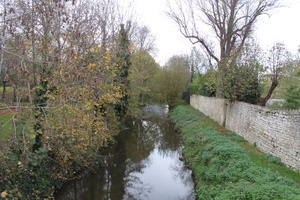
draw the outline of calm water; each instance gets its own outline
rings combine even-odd
[[[181,154],[182,144],[178,134],[174,132],[174,125],[167,117],[166,110],[157,106],[150,106],[146,108],[142,119],[128,119],[126,123],[128,129],[122,132],[117,139],[117,144],[101,153],[103,156],[103,161],[99,164],[99,168],[97,172],[86,176],[65,185],[58,193],[55,198],[59,200],[157,200],[194,200],[194,184],[191,177],[191,171],[185,167],[184,163],[179,160]]]

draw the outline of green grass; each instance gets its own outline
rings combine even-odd
[[[6,86],[6,90],[5,95],[8,97],[12,97],[13,95],[13,87],[9,86]],[[3,90],[3,86],[0,86],[0,98],[2,98]]]
[[[10,136],[11,138],[11,134],[15,131],[14,130],[12,122],[12,116],[11,114],[8,114],[0,116],[0,141],[3,141],[9,139]]]
[[[219,126],[217,123],[206,117],[201,113],[189,106],[180,106],[169,112],[175,122],[182,135],[185,146],[183,153],[194,173],[196,185],[196,194],[199,199],[259,199],[263,200],[272,199],[300,199],[300,174],[293,171],[283,165],[278,158],[264,154],[255,147],[247,142],[241,137],[232,132],[226,130]]]
[[[24,119],[28,120],[29,116],[30,115],[26,115],[26,113],[20,113],[17,120],[16,118],[14,122],[13,119],[14,121],[13,117],[15,113],[8,111],[4,109],[5,110],[0,110],[1,111],[0,114],[0,145],[1,147],[1,143],[5,142],[8,140],[12,140],[10,139],[15,138],[15,131],[16,133],[15,127],[16,123],[20,120],[22,120],[22,116],[24,115]],[[29,130],[32,130],[32,125],[29,123],[25,125],[25,129],[27,133],[31,131]],[[18,133],[18,137],[20,136]],[[27,136],[29,136],[28,133]]]
[[[248,153],[252,160],[256,165],[261,167],[270,169],[277,174],[283,177],[294,180],[295,181],[299,184],[300,184],[300,175],[299,171],[294,171],[286,166],[282,163],[281,164],[280,158],[275,157],[268,154],[265,154],[255,147],[255,146],[245,142],[246,143],[239,143],[242,147],[248,151]]]

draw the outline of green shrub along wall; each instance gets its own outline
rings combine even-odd
[[[248,141],[254,144],[255,143],[258,148],[264,152],[280,158],[284,164],[296,170],[300,170],[300,110],[281,110],[254,105],[242,102],[230,102],[224,99],[218,99],[196,95],[191,96],[191,105],[208,116],[213,119],[226,128],[244,137]]]
[[[222,135],[210,126],[207,120],[202,120],[206,117],[202,113],[189,106],[178,106],[170,112],[170,116],[175,122],[183,137],[184,145],[183,154],[186,160],[190,165],[193,171],[196,184],[196,194],[198,199],[202,199],[231,200],[235,199],[264,200],[274,200],[278,199],[293,200],[300,200],[300,185],[293,181],[279,176],[270,170],[256,166],[247,152],[237,142],[243,141],[243,138],[231,132],[231,139]]]

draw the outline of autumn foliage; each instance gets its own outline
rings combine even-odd
[[[1,76],[10,89],[3,93],[3,99],[0,106],[1,112],[0,121],[6,139],[0,139],[0,193],[2,198],[15,199],[38,199],[48,197],[55,188],[61,186],[64,181],[74,178],[82,170],[90,169],[99,158],[99,150],[108,145],[119,131],[122,120],[117,109],[121,105],[123,109],[127,111],[129,107],[139,107],[133,103],[146,94],[145,83],[150,75],[145,74],[143,80],[137,80],[137,71],[141,72],[147,68],[142,65],[156,65],[149,53],[144,52],[149,62],[139,63],[139,56],[129,38],[130,26],[126,27],[126,34],[124,34],[123,15],[119,13],[120,9],[115,0],[102,0],[97,5],[87,1],[64,1],[34,0],[30,1],[14,0],[9,2],[1,2],[3,8],[1,18],[3,22],[1,41]],[[129,75],[132,83],[143,84],[138,88],[130,87]],[[135,55],[132,66],[131,55]],[[127,113],[122,112],[122,118]]]

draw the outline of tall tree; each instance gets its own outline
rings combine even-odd
[[[155,44],[155,38],[148,27],[146,26],[137,26],[134,30],[132,41],[133,41],[138,51],[139,50],[145,51],[152,55],[155,54],[156,49]]]
[[[2,71],[4,60],[4,50],[6,39],[7,23],[6,19],[7,13],[7,2],[4,0],[2,4],[3,7],[1,9],[2,21],[1,25],[2,24],[0,28],[1,32],[0,37],[0,78],[2,74],[3,69]],[[4,78],[1,79],[4,80]]]
[[[126,28],[124,24],[121,24],[121,27],[118,38],[117,53],[117,59],[118,75],[116,81],[116,82],[120,83],[120,87],[121,87],[123,92],[123,96],[120,100],[116,105],[116,109],[121,120],[124,117],[127,111],[128,107],[128,102],[129,80],[128,78],[129,74],[129,69],[131,65],[131,60],[130,43],[129,36],[128,34],[130,30],[131,23],[127,21]]]
[[[227,75],[228,68],[234,61],[236,57],[240,52],[242,48],[253,32],[255,24],[260,17],[278,6],[279,0],[207,0],[175,0],[174,2],[169,1],[167,15],[176,22],[179,28],[180,32],[194,44],[198,43],[210,57],[212,59],[217,63],[218,67],[217,90],[217,97],[223,97],[226,92],[226,87],[224,87],[224,81]],[[211,29],[213,37],[208,37],[205,31]],[[212,40],[208,38],[216,38],[216,42]]]
[[[154,59],[147,51],[143,50],[137,50],[132,53],[132,65],[129,70],[129,79],[130,83],[129,92],[129,111],[131,115],[137,116],[141,114],[141,108],[147,104],[153,103],[153,98],[152,89],[153,83],[157,74],[159,70],[159,66]]]
[[[90,1],[78,0],[74,1],[62,0],[12,0],[7,4],[6,31],[5,44],[2,49],[6,71],[9,77],[9,84],[15,84],[17,88],[26,89],[26,96],[30,96],[25,104],[19,101],[14,104],[6,104],[13,114],[11,119],[15,126],[11,135],[15,142],[11,147],[16,151],[11,152],[17,159],[5,161],[16,167],[19,160],[27,170],[16,175],[15,179],[11,181],[9,172],[4,170],[8,181],[0,183],[0,187],[8,191],[16,189],[24,196],[15,198],[32,199],[37,199],[39,195],[52,189],[48,179],[57,179],[62,180],[74,175],[73,172],[82,167],[88,167],[98,154],[99,148],[106,144],[117,130],[115,113],[113,107],[124,94],[120,85],[114,82],[117,76],[128,77],[128,71],[120,72],[117,66],[121,66],[121,54],[117,55],[116,45],[118,42],[116,24],[120,24],[120,18],[115,0],[104,0],[97,5]],[[27,181],[22,181],[25,176]],[[113,4],[105,4],[109,1]]]
[[[201,74],[205,73],[206,69],[207,71],[209,67],[210,67],[201,51],[200,51],[195,47],[194,46],[191,50],[189,57],[189,64],[191,68],[190,71],[191,69],[192,78],[194,74]]]

